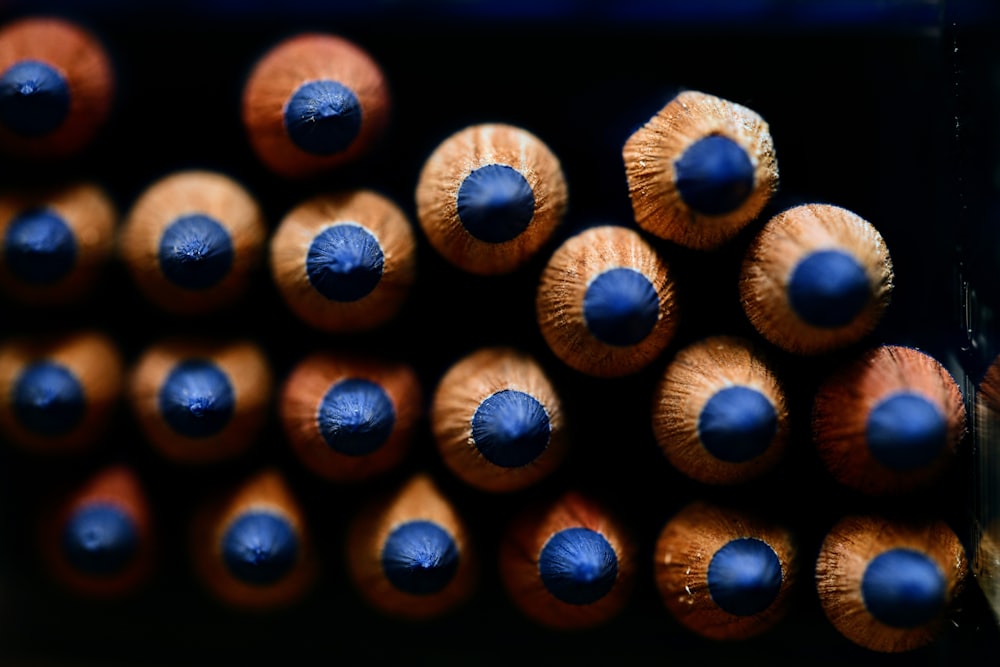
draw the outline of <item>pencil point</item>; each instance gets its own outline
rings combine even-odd
[[[344,223],[329,227],[317,234],[310,245],[306,260],[306,271],[310,284],[329,300],[342,302],[356,301],[368,295],[379,285],[384,269],[384,255],[376,237],[369,231],[356,224]]]
[[[202,214],[192,214],[179,217],[164,230],[159,247],[159,259],[161,269],[168,280],[177,285],[189,289],[204,289],[212,287],[228,275],[232,267],[234,254],[232,241],[225,228],[212,218]]]
[[[549,417],[543,405],[533,396],[517,390],[505,389],[493,394],[484,399],[472,417],[472,438],[477,448],[487,460],[494,464],[507,468],[517,468],[527,465],[539,457],[548,446],[551,433]]]
[[[395,425],[395,410],[384,390],[376,383],[365,379],[349,378],[335,383],[324,396],[320,405],[317,419],[319,428],[325,442],[333,449],[343,454],[361,456],[374,452],[390,438]]]
[[[69,433],[83,420],[86,409],[86,401],[83,390],[78,379],[62,365],[46,361],[40,361],[26,368],[14,384],[12,401],[18,419],[22,424],[33,432],[52,436]]]
[[[822,250],[803,258],[795,267],[789,279],[788,294],[791,306],[802,319],[813,326],[833,328],[844,326],[852,322],[867,304],[872,294],[868,277],[864,269],[853,256],[839,250]]]
[[[223,541],[223,556],[227,569],[235,576],[244,582],[261,585],[273,584],[283,578],[294,566],[298,553],[297,540],[293,528],[283,518],[264,512],[251,512],[238,517],[226,532]]]
[[[913,392],[902,392],[887,397],[872,408],[867,421],[867,437],[872,456],[884,465],[897,470],[912,470],[931,465],[941,454],[948,442],[948,424],[940,409],[926,398]]]
[[[945,607],[947,586],[944,576],[935,562],[925,554],[912,549],[898,548],[884,552],[872,559],[865,570],[861,584],[861,591],[865,606],[878,621],[895,628],[911,628],[920,626],[933,620]]]
[[[449,534],[434,522],[415,519],[398,526],[389,535],[382,551],[382,562],[386,577],[395,586],[401,590],[412,594],[423,595],[436,593],[444,589],[454,576],[458,566],[459,557],[457,547]]]
[[[234,396],[233,389],[226,375],[213,364],[205,361],[189,360],[178,364],[170,373],[159,394],[160,409],[164,418],[174,430],[189,437],[206,437],[220,432],[229,422],[234,410]]]
[[[488,164],[472,171],[463,181],[458,191],[456,203],[459,218],[463,226],[477,239],[491,243],[501,243],[514,239],[527,229],[534,215],[535,197],[530,185],[521,173],[506,164]]]
[[[760,391],[743,386],[730,386],[720,390],[707,400],[699,415],[697,431],[702,445],[715,457],[725,461],[737,463],[748,461],[765,452],[774,440],[778,426],[778,417],[772,402]]]
[[[586,290],[583,300],[583,314],[588,328],[599,340],[610,345],[627,346],[638,344],[650,334],[659,319],[660,302],[658,294],[648,278],[636,270],[625,268],[613,268],[596,276]]]
[[[362,107],[352,89],[336,81],[320,80],[306,83],[299,87],[291,97],[284,111],[284,121],[289,135],[295,145],[308,153],[316,155],[328,155],[345,151],[359,135],[362,123]]]
[[[783,582],[781,562],[770,545],[757,538],[739,538],[728,542],[714,554],[708,567],[707,576],[709,592],[714,602],[726,612],[740,616],[750,616],[761,613],[771,606],[780,591]]]
[[[21,212],[10,224],[4,240],[4,259],[13,274],[24,282],[38,285],[53,284],[66,276],[73,270],[77,254],[77,244],[73,233],[63,218],[51,210],[42,207]]]
[[[738,209],[753,191],[755,168],[745,150],[730,138],[720,135],[709,135],[696,141],[684,151],[674,164],[676,187],[682,199],[692,208],[705,215],[722,215]]]
[[[126,568],[138,551],[138,538],[134,524],[128,515],[112,505],[94,505],[81,508],[74,513],[65,527],[62,538],[63,547],[70,563],[81,572],[97,576],[118,574]]]
[[[579,605],[591,604],[601,599],[614,587],[618,573],[618,560],[613,548],[601,534],[591,529],[578,527],[563,530],[553,535],[541,550],[538,567],[543,582],[547,590],[563,602]]]
[[[0,121],[11,130],[23,136],[30,137],[43,136],[58,128],[68,116],[70,109],[70,94],[67,82],[56,69],[45,63],[33,60],[24,60],[14,64],[0,76]]]

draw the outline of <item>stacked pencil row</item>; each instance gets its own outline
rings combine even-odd
[[[266,270],[292,318],[327,335],[391,330],[426,267],[416,266],[417,248],[425,240],[443,264],[486,279],[523,271],[540,259],[532,322],[554,358],[572,372],[601,382],[662,368],[652,395],[643,395],[653,442],[675,469],[707,490],[762,479],[783,460],[795,437],[789,387],[776,361],[845,353],[843,365],[810,396],[807,437],[833,479],[864,496],[901,498],[938,489],[967,434],[963,397],[940,362],[913,347],[876,343],[870,338],[890,304],[895,279],[888,247],[875,225],[843,207],[817,201],[769,211],[778,183],[778,164],[768,125],[756,111],[711,94],[685,90],[634,132],[622,149],[623,170],[634,219],[566,228],[569,189],[557,154],[526,128],[494,122],[459,128],[428,155],[416,180],[414,211],[373,189],[316,192],[271,225],[253,193],[226,174],[202,169],[169,174],[138,195],[120,220],[111,199],[91,183],[10,193],[0,201],[0,283],[10,298],[32,305],[62,306],[84,297],[106,265],[119,260],[148,302],[187,321],[248,301],[251,279]],[[266,415],[276,406],[284,441],[304,466],[329,482],[364,482],[399,469],[424,426],[445,468],[475,492],[513,495],[543,486],[588,435],[572,432],[571,387],[555,382],[539,351],[475,343],[430,384],[407,360],[340,349],[309,350],[280,378],[256,338],[213,340],[203,334],[149,341],[137,359],[123,359],[110,333],[64,331],[30,339],[6,337],[0,348],[0,418],[4,439],[33,451],[84,451],[104,438],[123,398],[147,442],[166,458],[189,465],[234,461],[259,435]],[[932,516],[847,515],[831,530],[814,563],[803,562],[793,530],[743,508],[695,499],[662,527],[654,553],[640,553],[629,534],[636,526],[572,489],[510,521],[498,556],[499,576],[523,613],[549,628],[587,628],[606,622],[626,609],[640,559],[650,559],[665,607],[690,630],[713,639],[742,639],[765,632],[788,614],[790,593],[810,567],[827,618],[850,640],[876,651],[903,651],[926,645],[940,632],[967,577],[964,549],[950,525]],[[260,59],[243,89],[243,119],[255,153],[278,180],[308,180],[361,159],[382,135],[392,106],[379,64],[359,47],[335,35],[307,34],[282,41]],[[458,507],[429,476],[417,471],[353,522],[344,560],[361,594],[387,614],[426,619],[454,611],[473,597],[479,557],[467,529],[475,508]],[[304,511],[279,469],[252,476],[192,521],[192,554],[206,586],[236,607],[285,606],[307,592],[319,564]],[[83,147],[102,120],[113,82],[104,64],[80,77],[62,53],[24,58],[40,44],[70,39],[66,26],[48,23],[10,25],[0,65],[18,92],[0,101],[6,144],[30,160]],[[58,506],[45,549],[63,580],[91,592],[127,591],[150,573],[156,535],[142,483],[127,467],[111,467]],[[688,286],[673,271],[671,247],[703,254],[706,261],[750,231],[735,286],[752,337],[740,327],[681,344]]]
[[[848,639],[874,651],[901,652],[926,646],[942,633],[949,604],[962,593],[968,574],[962,543],[945,521],[861,513],[842,517],[830,527],[814,562],[802,548],[796,528],[760,512],[700,498],[686,503],[660,527],[652,554],[639,548],[634,524],[587,493],[572,489],[534,499],[498,526],[497,553],[485,553],[472,528],[476,508],[460,506],[430,475],[420,472],[405,475],[401,482],[368,495],[349,515],[336,554],[317,548],[317,525],[280,469],[265,468],[200,500],[184,535],[162,533],[157,508],[150,502],[142,478],[128,465],[112,464],[87,477],[83,483],[49,501],[38,523],[39,551],[49,574],[70,590],[97,600],[126,599],[142,590],[158,572],[163,540],[184,540],[193,571],[206,591],[238,612],[274,612],[295,606],[313,593],[320,576],[330,576],[333,564],[344,568],[359,597],[385,617],[409,622],[449,618],[475,601],[487,578],[495,578],[518,611],[541,627],[561,631],[587,630],[612,622],[626,611],[641,586],[654,587],[667,611],[686,629],[709,640],[742,641],[776,628],[800,604],[807,586],[821,601],[828,618]],[[652,562],[652,581],[644,580],[644,558]]]

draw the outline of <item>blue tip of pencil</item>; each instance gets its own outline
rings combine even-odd
[[[478,450],[490,463],[507,468],[515,468],[527,465],[536,459],[547,448],[551,433],[551,425],[548,414],[543,405],[531,395],[520,391],[507,389],[496,392],[481,402],[472,418],[472,438]]]
[[[710,135],[695,142],[687,148],[674,165],[676,188],[681,197],[690,208],[707,215],[721,215],[737,209],[751,193],[754,185],[754,166],[745,150],[729,138],[719,135]]]
[[[614,549],[600,533],[586,528],[576,527],[560,531],[551,536],[542,549],[539,559],[539,572],[546,589],[563,602],[578,605],[591,604],[601,599],[613,588],[618,576],[618,560]]]
[[[164,419],[177,432],[188,437],[206,437],[218,433],[227,425],[234,411],[235,396],[229,379],[216,365],[208,361],[190,360],[178,364],[169,374],[159,392],[159,407]]]
[[[767,450],[777,431],[777,414],[771,401],[759,391],[743,386],[732,386],[721,389],[708,399],[699,414],[698,433],[702,445],[716,458],[729,462],[738,463],[750,460]]]
[[[521,173],[508,165],[490,164],[474,170],[464,179],[458,191],[456,203],[459,219],[468,232],[477,239],[490,243],[502,243],[516,238],[528,227],[534,215],[535,197],[530,185]]]
[[[837,250],[825,250],[813,253],[802,259],[793,270],[788,282],[788,296],[791,307],[806,323],[819,327],[834,328],[850,324],[866,305],[871,294],[868,276],[864,269],[854,257],[845,252]]]
[[[225,565],[231,574],[243,582],[258,585],[275,584],[293,568],[298,554],[298,541],[293,527],[282,517],[266,512],[249,512],[237,518],[226,531],[222,541],[222,555]]]
[[[421,520],[407,522],[393,529],[386,541],[381,554],[383,570],[388,580],[399,590],[416,595],[428,595],[441,591],[453,578],[459,563],[458,548],[449,533],[433,522]]]
[[[866,432],[869,451],[880,463],[899,471],[914,470],[930,464],[938,457],[946,445],[948,425],[942,412],[936,405],[923,396],[907,392],[901,392],[889,396],[874,406],[867,419]]]
[[[866,568],[861,583],[861,592],[866,609],[879,621],[895,628],[913,628],[933,620],[945,607],[947,586],[945,578],[935,561],[925,554],[913,549],[897,548],[885,552],[873,558]]]
[[[85,393],[77,377],[62,365],[47,361],[41,361],[28,366],[19,376],[12,390],[12,407],[20,423],[28,429],[40,434],[55,436],[68,433],[80,423],[86,410]]]
[[[738,538],[722,546],[711,559],[707,573],[709,592],[714,602],[726,612],[740,616],[749,616],[760,613],[769,607],[780,591],[782,580],[782,572],[780,560],[771,547],[761,540],[753,538]]]
[[[50,133],[61,125],[69,113],[70,105],[70,93],[68,83],[58,71],[45,63],[29,60],[25,60],[16,63],[7,69],[0,78],[0,121],[11,131],[25,137],[38,137]]]
[[[394,406],[380,385],[365,379],[347,379],[333,385],[324,396],[320,405],[317,417],[319,429],[326,443],[333,449],[345,455],[360,456],[373,452],[385,443],[392,433],[396,418]]]
[[[347,302],[359,300],[373,291],[381,279],[384,266],[384,255],[378,240],[371,232],[356,224],[339,224],[325,229],[314,238],[307,253],[306,264],[307,275],[311,285],[321,294],[332,301]]]
[[[26,211],[18,215],[11,221],[4,239],[4,259],[11,273],[24,282],[39,285],[53,284],[66,276],[72,271],[77,255],[77,243],[74,234],[63,218],[50,209],[39,208]]]
[[[193,214],[179,217],[164,230],[159,247],[159,259],[161,270],[166,278],[178,286],[189,289],[206,289],[215,285],[229,273],[233,262],[233,246],[231,237],[223,226],[215,220],[202,214]]]
[[[639,343],[652,331],[659,317],[659,298],[655,289],[646,276],[636,270],[625,268],[614,268],[597,275],[588,287],[583,300],[583,314],[587,327],[596,338],[609,345],[627,346]]]
[[[62,547],[69,563],[80,572],[95,576],[108,576],[120,573],[131,563],[138,549],[138,538],[135,525],[129,516],[117,508],[109,505],[94,505],[81,508],[71,516],[62,533]]]
[[[301,150],[314,155],[328,155],[344,151],[353,143],[360,131],[362,123],[362,110],[360,102],[352,90],[337,81],[320,80],[306,83],[299,87],[289,99],[284,112],[284,121],[289,137]]]

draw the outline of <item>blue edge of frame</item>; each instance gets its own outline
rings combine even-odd
[[[127,0],[0,0],[0,13],[73,12],[90,14],[112,12],[119,18],[150,17],[158,15],[183,16],[206,20],[288,18],[298,17],[422,21],[531,21],[578,25],[616,26],[650,25],[736,27],[744,30],[765,27],[774,28],[865,29],[939,27],[947,11],[947,21],[973,25],[1000,24],[1000,3],[995,0],[334,0],[147,0],[138,4]]]

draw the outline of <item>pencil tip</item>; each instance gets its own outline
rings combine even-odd
[[[292,569],[298,554],[298,544],[293,527],[283,518],[267,512],[251,512],[239,517],[226,531],[223,542],[223,556],[226,566],[233,575],[247,583],[265,585],[277,582]]]
[[[391,532],[382,551],[382,563],[385,574],[392,584],[401,590],[414,594],[431,594],[441,591],[452,579],[458,567],[459,555],[457,547],[449,534],[435,523],[424,520],[415,520],[400,525]]]
[[[459,217],[464,227],[475,237],[485,242],[500,243],[514,239],[526,229],[534,216],[535,198],[531,187],[522,174],[510,166],[501,164],[488,164],[472,171],[463,181],[458,191],[456,203]]]
[[[159,247],[159,259],[161,269],[166,278],[176,285],[189,289],[206,289],[218,284],[229,272],[232,266],[234,254],[232,241],[225,228],[212,218],[202,214],[192,214],[179,217],[164,230]]]
[[[554,596],[567,603],[580,605],[593,603],[605,596],[613,587],[618,575],[618,559],[613,548],[601,534],[591,529],[577,527],[559,531],[548,540],[542,550],[539,559],[539,569],[544,585]]]
[[[783,580],[781,562],[771,546],[757,538],[738,538],[727,543],[715,553],[709,565],[707,575],[709,591],[714,602],[729,613],[740,616],[750,616],[761,613],[771,605],[780,591]]]
[[[9,67],[0,78],[0,121],[9,129],[23,136],[34,137],[46,135],[56,129],[64,122],[70,111],[70,92],[66,81],[56,69],[45,63],[33,60],[24,60]]]
[[[315,155],[328,155],[345,151],[359,135],[363,119],[361,105],[355,93],[339,82],[330,80],[319,80],[305,83],[296,90],[289,100],[284,112],[284,122],[290,138],[302,150]]]
[[[897,548],[882,553],[870,562],[863,575],[861,591],[865,606],[875,618],[887,625],[898,628],[913,628],[931,621],[943,610],[946,600],[946,584],[944,576],[935,562],[926,555],[913,549]]]
[[[709,135],[696,141],[684,151],[674,164],[676,186],[683,200],[692,208],[705,215],[722,215],[738,209],[753,191],[755,168],[745,150],[733,140],[721,135]]]
[[[63,547],[70,563],[80,571],[92,575],[114,575],[125,569],[137,552],[138,540],[135,527],[128,515],[115,507],[108,505],[94,505],[80,509],[72,515],[63,532]]]

